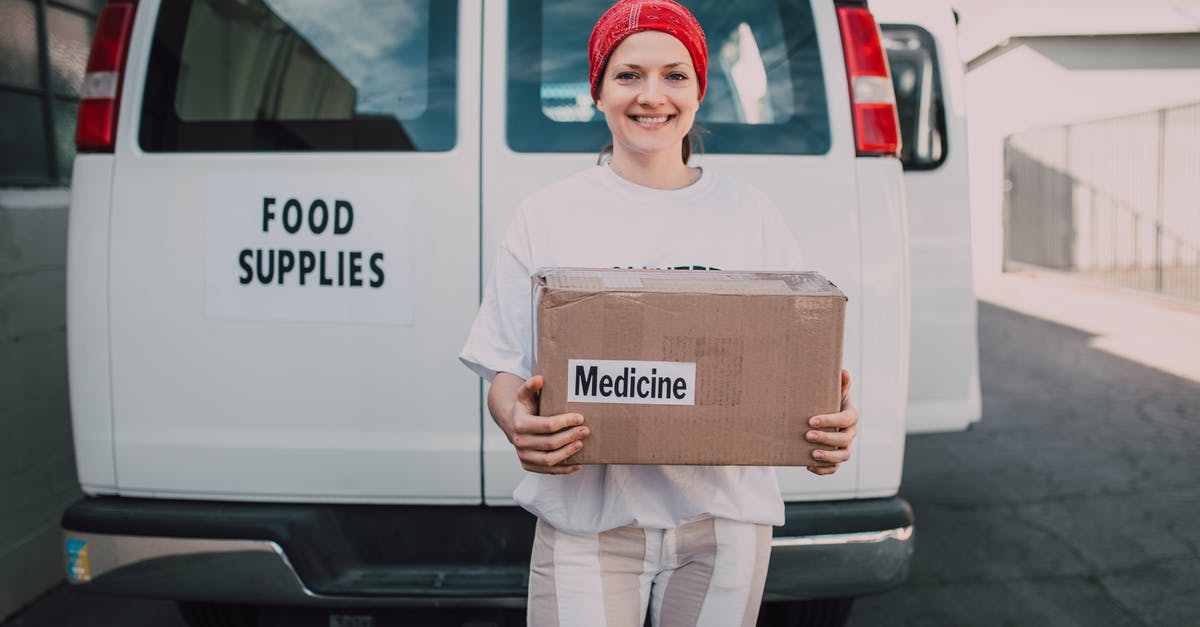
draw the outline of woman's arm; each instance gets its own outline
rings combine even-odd
[[[487,399],[490,413],[516,449],[523,468],[529,471],[550,474],[570,474],[580,469],[581,465],[559,466],[561,462],[582,448],[582,440],[591,432],[583,423],[583,416],[574,412],[545,417],[537,415],[537,395],[543,384],[543,377],[538,375],[526,380],[506,372],[499,372],[492,382]]]

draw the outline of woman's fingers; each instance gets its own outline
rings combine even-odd
[[[809,471],[819,475],[827,475],[836,472],[839,464],[848,461],[851,456],[851,445],[857,434],[857,425],[859,418],[857,410],[847,397],[850,381],[848,372],[842,371],[842,388],[843,396],[842,411],[832,414],[813,416],[808,424],[814,428],[806,432],[805,436],[808,441],[821,446],[812,451],[813,460],[833,465],[812,466],[808,467]]]
[[[545,435],[557,433],[583,424],[584,420],[582,415],[578,414],[568,413],[545,417],[536,415],[526,411],[521,411],[519,407],[514,413],[514,419],[513,424],[514,436],[529,435]]]
[[[583,425],[583,415],[571,413],[548,416],[539,416],[519,407],[514,414],[513,433],[510,439],[524,468],[529,471],[552,474],[566,474],[577,471],[580,465],[560,466],[559,464],[582,448],[581,440],[590,434],[590,429]],[[541,382],[539,377],[534,386],[528,386],[530,390],[539,389]]]
[[[843,411],[831,414],[813,416],[810,420],[809,425],[814,428],[806,432],[805,437],[810,442],[838,447],[847,447],[857,434],[857,425],[859,418],[857,410],[852,403],[846,402]]]
[[[818,449],[814,449],[812,453],[813,459],[817,461],[832,464],[838,464],[843,463],[849,460],[851,456],[851,448],[840,448],[834,450]]]
[[[582,442],[574,441],[565,446],[551,451],[543,451],[532,449],[518,449],[518,455],[525,467],[530,470],[540,471],[539,468],[554,467],[572,455],[578,452],[582,447]]]
[[[523,468],[530,471],[551,474],[568,474],[581,468],[580,465],[562,466],[558,465],[570,456],[582,449],[582,442],[575,440],[571,440],[561,447],[550,450],[540,450],[532,448],[517,447],[518,456],[521,461]]]
[[[529,414],[536,414],[538,406],[538,395],[543,384],[544,378],[540,375],[536,375],[526,380],[518,389],[517,394],[517,400],[526,410]]]
[[[809,425],[814,428],[848,429],[857,425],[859,418],[858,412],[855,406],[851,402],[847,401],[843,406],[843,410],[832,414],[817,415],[810,418]]]
[[[833,448],[844,448],[849,447],[856,436],[857,432],[857,427],[850,427],[841,431],[833,431],[811,430],[806,433],[806,439],[811,443],[824,445]]]
[[[550,434],[538,433],[515,433],[513,439],[513,444],[519,449],[537,451],[556,451],[584,438],[590,434],[589,428],[585,426],[578,426],[565,429]]]

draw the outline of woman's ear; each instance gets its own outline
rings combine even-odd
[[[602,112],[603,114],[604,110],[603,103],[602,99],[599,99],[595,101],[595,105],[598,111]]]

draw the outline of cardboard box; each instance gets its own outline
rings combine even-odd
[[[840,408],[840,381],[846,296],[817,272],[646,271],[548,268],[533,275],[534,373],[545,376],[539,404],[542,416],[578,411],[592,430],[582,449],[566,463],[749,465],[814,465],[812,446],[804,437],[810,416],[835,412]]]

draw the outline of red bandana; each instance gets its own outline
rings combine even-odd
[[[611,53],[620,42],[633,33],[648,30],[655,30],[667,33],[678,39],[688,49],[699,83],[699,99],[703,99],[706,86],[706,77],[708,58],[705,35],[699,23],[687,9],[673,0],[620,0],[601,16],[594,27],[589,40],[589,78],[593,100],[598,101],[600,74]]]

